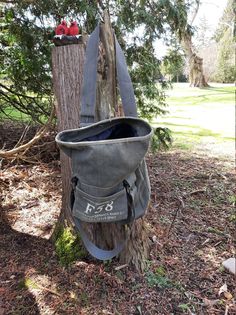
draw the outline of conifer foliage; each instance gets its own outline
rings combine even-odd
[[[138,1],[130,0],[108,1],[54,0],[50,1],[42,0],[2,1],[0,8],[0,104],[0,111],[6,113],[10,105],[18,110],[31,116],[34,121],[43,123],[50,112],[52,92],[51,67],[51,50],[55,27],[63,20],[69,21],[73,20],[77,22],[80,29],[83,33],[90,33],[101,18],[102,9],[107,8],[110,14],[111,20],[119,41],[125,51],[133,82],[139,110],[141,115],[148,118],[156,116],[164,111],[166,82],[163,82],[160,68],[161,64],[155,54],[155,41],[162,37],[168,43],[172,35],[181,37],[186,32],[191,33],[191,28],[188,27],[187,15],[193,1],[162,0]]]

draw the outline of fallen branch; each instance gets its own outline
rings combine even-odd
[[[9,158],[13,157],[17,154],[24,150],[28,149],[34,145],[39,139],[41,139],[44,134],[46,130],[47,129],[43,127],[37,132],[33,139],[32,139],[28,142],[27,143],[20,146],[11,150],[6,151],[0,150],[0,157],[3,158]]]
[[[40,285],[37,285],[38,289],[48,292],[55,295],[59,297],[63,296],[62,295],[58,293],[58,292],[48,288],[44,287]]]
[[[41,128],[40,129],[30,141],[26,143],[21,145],[19,145],[19,143],[20,141],[17,143],[19,146],[7,151],[3,150],[0,150],[0,158],[4,158],[7,159],[11,158],[15,158],[20,154],[21,156],[20,155],[21,159],[29,149],[42,138],[45,133],[48,129],[51,124],[54,117],[55,112],[55,108],[54,105],[50,115],[50,116],[46,124]],[[21,138],[24,138],[24,136],[21,136]],[[22,155],[21,152],[23,151],[24,151]]]
[[[16,148],[21,145],[19,144],[24,141],[25,138],[30,127],[29,123],[25,128],[21,136],[18,141],[14,147],[15,148]]]
[[[114,268],[117,272],[118,271],[124,268],[130,266],[127,264],[123,264],[125,265],[118,266]]]
[[[50,293],[59,297],[62,297],[62,295],[56,291],[43,286],[37,283],[32,281],[31,283],[31,280],[29,285],[27,285],[27,286],[33,289],[45,291]]]

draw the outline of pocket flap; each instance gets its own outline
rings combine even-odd
[[[118,192],[112,195],[105,197],[96,197],[86,193],[77,187],[76,186],[75,193],[75,200],[72,212],[73,216],[78,217],[81,221],[90,222],[115,222],[127,219],[128,215],[128,211],[127,196],[125,188]]]

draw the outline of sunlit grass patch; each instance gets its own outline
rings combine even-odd
[[[217,93],[208,93],[199,95],[189,96],[174,96],[169,98],[168,103],[170,105],[174,104],[177,105],[201,105],[207,102],[211,103],[212,104],[217,103],[221,103],[222,106],[227,103],[231,103],[233,99],[234,95],[235,94],[231,92],[225,93],[219,93],[215,92]]]
[[[176,138],[175,140],[174,138],[173,145],[173,149],[188,150],[192,150],[194,147],[194,143],[190,142],[191,141],[186,141],[186,139],[182,138]]]
[[[30,116],[21,112],[18,110],[12,107],[8,107],[4,109],[4,113],[2,112],[0,112],[0,120],[3,119],[17,120],[22,122],[26,122],[31,120]]]
[[[228,146],[228,153],[232,154],[233,152],[231,144],[235,138],[235,125],[234,121],[235,113],[235,90],[234,86],[222,85],[211,86],[211,87],[202,89],[196,88],[191,88],[186,84],[174,84],[172,89],[169,93],[169,97],[167,97],[167,102],[169,106],[169,113],[160,117],[154,118],[152,122],[155,127],[160,126],[164,128],[168,128],[172,131],[174,140],[173,143],[173,147],[185,150],[192,150],[202,143],[206,149],[209,140],[211,150],[212,146],[218,146],[217,151],[220,151],[219,147],[222,143],[222,154],[225,154],[225,146]]]

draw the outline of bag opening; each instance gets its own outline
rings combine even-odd
[[[135,128],[132,126],[126,123],[121,123],[111,127],[104,131],[92,136],[81,139],[81,141],[91,141],[108,140],[126,138],[136,137],[139,135],[138,134]]]
[[[141,137],[150,137],[152,133],[152,130],[149,124],[143,120],[129,117],[130,118],[113,118],[101,121],[85,127],[76,129],[62,131],[56,136],[56,140],[60,146],[70,143],[72,147],[74,144],[84,142],[92,142],[112,140],[118,141],[121,139],[129,139]]]

